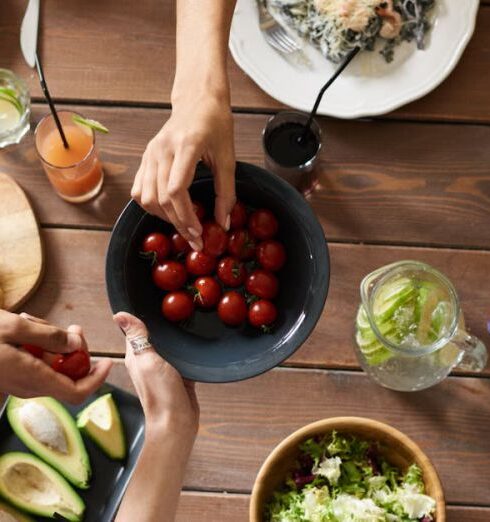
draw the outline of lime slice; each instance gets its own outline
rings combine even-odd
[[[23,111],[23,106],[18,97],[17,92],[13,89],[6,87],[0,87],[0,98],[12,104],[16,109],[21,116]]]
[[[109,130],[103,125],[99,122],[95,120],[91,119],[87,119],[82,117],[78,115],[73,115],[72,118],[73,122],[83,125],[92,129],[95,131],[100,132],[105,134],[109,133]]]

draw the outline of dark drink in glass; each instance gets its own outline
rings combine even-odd
[[[300,190],[307,190],[311,185],[312,179],[311,175],[321,146],[321,131],[315,120],[307,130],[305,126],[308,120],[308,115],[292,111],[286,111],[273,116],[268,122],[263,132],[263,144],[266,167],[289,182]]]

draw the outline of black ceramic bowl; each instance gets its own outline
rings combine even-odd
[[[309,336],[322,312],[327,295],[329,279],[329,257],[323,230],[307,202],[292,186],[276,176],[250,164],[238,163],[236,173],[237,197],[250,207],[270,209],[277,216],[280,226],[278,237],[285,245],[288,258],[286,264],[279,273],[280,291],[275,301],[278,309],[278,321],[271,334],[264,334],[248,325],[238,328],[230,328],[221,323],[215,312],[197,312],[186,326],[172,324],[163,318],[160,311],[163,294],[152,282],[150,264],[139,256],[140,246],[145,235],[155,230],[169,233],[170,225],[148,214],[132,201],[126,206],[113,230],[106,258],[106,279],[108,295],[113,312],[127,311],[141,318],[148,327],[152,343],[161,355],[188,379],[204,382],[229,382],[253,377],[274,367],[293,354]],[[213,181],[209,171],[200,166],[190,190],[192,198],[202,202],[211,217],[214,201]]]

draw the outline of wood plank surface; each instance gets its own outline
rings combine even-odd
[[[345,121],[322,119],[323,146],[318,171],[318,183],[309,200],[324,227],[326,235],[330,240],[463,246],[489,248],[490,198],[490,126],[405,123],[386,121]],[[72,205],[59,198],[52,190],[36,155],[31,136],[18,145],[6,149],[0,156],[0,169],[14,176],[30,197],[40,222],[44,224],[71,225],[110,228],[129,198],[130,187],[146,144],[168,118],[168,111],[150,109],[75,107],[86,115],[105,123],[111,130],[110,135],[97,137],[106,173],[106,181],[102,195],[93,201],[82,205]],[[265,115],[235,114],[235,126],[237,159],[262,165],[261,132],[267,119]],[[34,124],[46,111],[45,105],[34,108]]]
[[[185,480],[186,489],[244,492],[250,491],[259,468],[270,451],[286,436],[303,425],[322,418],[346,415],[370,417],[387,423],[399,429],[417,442],[433,462],[441,478],[448,503],[489,506],[490,470],[488,463],[490,452],[488,397],[490,393],[490,379],[451,377],[432,389],[412,394],[394,392],[375,385],[363,374],[350,372],[288,369],[275,369],[254,379],[237,383],[220,385],[197,385],[197,392],[201,407],[201,423],[199,433]],[[114,384],[131,389],[126,369],[121,361],[113,369],[109,379]]]
[[[211,493],[188,491],[184,491],[181,496],[177,518],[177,522],[248,522],[248,508],[249,496],[244,494],[233,494]],[[488,522],[490,519],[490,509],[480,508],[448,506],[447,511],[447,522]]]
[[[109,1],[47,0],[42,3],[40,38],[40,49],[52,95],[57,99],[164,104],[169,104],[175,63],[175,17],[174,0]],[[430,95],[395,112],[391,116],[403,118],[473,121],[490,121],[490,69],[487,65],[490,51],[490,9],[484,6],[480,11],[475,34],[455,72]],[[26,78],[34,96],[39,98],[41,94],[35,73],[25,65],[18,45],[20,24],[25,8],[24,3],[13,0],[3,0],[0,15],[0,64],[17,72]],[[261,91],[238,67],[230,56],[229,68],[232,91],[232,102],[235,107],[257,110],[277,109],[281,105]]]
[[[330,246],[332,276],[330,290],[325,309],[313,333],[307,341],[287,363],[292,365],[337,368],[359,368],[352,347],[352,335],[354,318],[359,301],[359,284],[363,276],[379,266],[401,259],[418,259],[429,263],[446,273],[454,282],[460,294],[462,306],[466,312],[467,326],[490,347],[490,336],[485,330],[490,308],[490,296],[487,285],[481,283],[489,278],[490,252],[402,248],[336,244]],[[94,353],[124,354],[124,345],[120,332],[112,323],[105,287],[104,271],[105,253],[109,238],[108,232],[53,229],[44,229],[43,234],[46,256],[46,270],[44,279],[38,291],[25,307],[28,312],[61,325],[79,322],[85,329],[91,349]]]

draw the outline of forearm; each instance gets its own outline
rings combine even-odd
[[[157,427],[155,428],[149,427],[146,432],[144,445],[133,476],[128,487],[117,516],[116,522],[153,522],[157,520],[161,522],[170,522],[174,521],[187,462],[193,445],[194,436],[181,436],[169,429]]]
[[[178,99],[183,92],[201,87],[218,95],[229,97],[229,90],[226,66],[227,60],[227,50],[231,21],[236,0],[177,0],[177,65],[172,97],[173,101]]]

